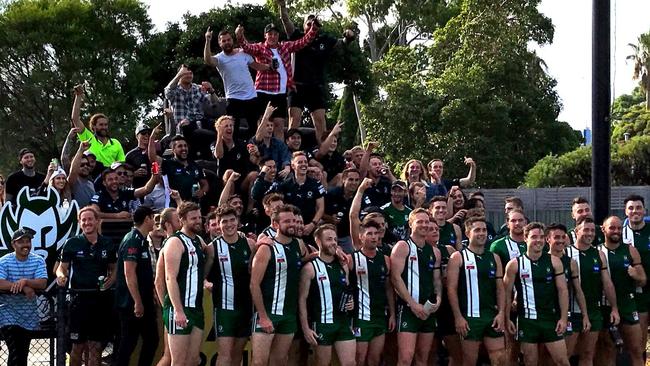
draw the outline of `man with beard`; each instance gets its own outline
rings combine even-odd
[[[317,257],[303,267],[300,274],[299,295],[299,306],[300,324],[306,340],[309,344],[315,347],[317,364],[323,366],[330,365],[332,357],[332,345],[335,349],[341,366],[355,366],[355,338],[350,326],[350,319],[347,314],[355,308],[353,297],[347,297],[349,286],[348,268],[340,263],[336,258],[337,244],[336,228],[330,224],[325,224],[317,228],[314,233],[314,238],[319,249]]]
[[[275,209],[271,217],[271,223],[276,232],[276,236],[272,238],[264,237],[258,241],[258,249],[252,261],[250,287],[252,298],[256,313],[253,318],[253,327],[254,331],[251,338],[253,365],[285,365],[288,361],[288,356],[294,333],[297,331],[298,307],[298,286],[303,259],[307,257],[307,249],[295,236],[296,217],[294,213],[295,207],[291,205],[282,205]]]
[[[29,187],[29,192],[32,196],[36,195],[38,190],[44,181],[45,175],[35,171],[35,157],[33,152],[26,148],[20,150],[18,155],[20,164],[22,169],[11,174],[7,177],[5,187],[5,195],[6,201],[10,201],[15,205],[15,199],[21,189],[26,186]]]
[[[164,159],[158,156],[154,144],[154,138],[159,130],[160,125],[155,128],[149,141],[148,152],[150,161],[159,163],[160,167],[161,175],[165,176],[168,181],[168,188],[178,191],[183,201],[197,201],[203,197],[208,191],[209,187],[208,182],[202,168],[197,165],[194,161],[188,159],[188,144],[186,138],[180,135],[174,136],[171,140],[171,148],[173,156],[170,158]],[[176,203],[170,202],[171,207]]]
[[[487,228],[485,220],[479,217],[473,217],[465,221],[465,230],[469,240],[468,247],[451,255],[449,260],[448,269],[448,297],[455,321],[456,332],[462,337],[463,364],[469,366],[476,365],[481,343],[483,343],[487,351],[492,365],[502,365],[505,360],[504,325],[505,297],[502,278],[503,272],[499,256],[486,249],[487,235]]]
[[[427,211],[421,207],[409,213],[408,222],[412,232],[407,241],[401,240],[393,248],[391,255],[391,280],[399,301],[397,326],[398,366],[409,366],[413,361],[416,366],[423,366],[427,364],[434,337],[435,319],[434,314],[442,302],[442,289],[440,277],[440,251],[432,246],[427,244],[425,240],[428,233],[430,217]]]
[[[137,146],[128,152],[124,161],[135,169],[133,173],[134,177],[133,182],[133,187],[138,188],[145,185],[150,175],[151,163],[148,156],[148,146],[150,137],[153,129],[145,123],[140,123],[136,126],[135,135],[136,133]]]
[[[404,199],[407,193],[406,183],[402,181],[396,180],[391,184],[391,201],[381,207],[387,222],[387,234],[390,242],[394,242],[406,240],[409,236],[407,220],[412,209],[404,205]]]
[[[219,352],[217,365],[240,365],[242,358],[242,352],[251,333],[252,301],[248,287],[250,283],[250,262],[255,250],[255,241],[239,236],[238,229],[238,217],[234,207],[222,206],[216,210],[216,216],[222,235],[209,243],[216,258],[207,279],[213,283],[212,294],[214,310],[214,328],[216,333]]]
[[[84,207],[90,204],[93,196],[96,194],[94,184],[90,176],[91,169],[89,163],[88,158],[84,153],[89,147],[89,142],[81,142],[79,148],[74,156],[70,165],[70,173],[68,176],[68,183],[70,184],[73,198],[77,203],[79,207]]]
[[[430,203],[430,211],[435,222],[438,226],[440,231],[438,245],[449,245],[453,247],[457,250],[461,249],[461,243],[462,235],[460,227],[456,224],[447,222],[446,218],[448,213],[447,202],[447,198],[443,196],[434,196]]]
[[[578,265],[580,287],[584,295],[590,326],[589,332],[583,333],[577,333],[584,328],[582,323],[584,318],[582,311],[577,304],[570,303],[571,321],[574,332],[567,339],[567,343],[572,342],[578,353],[581,366],[593,366],[596,344],[600,333],[604,328],[604,316],[608,319],[607,323],[617,326],[620,321],[617,304],[616,295],[609,272],[606,255],[591,244],[595,237],[596,225],[591,217],[584,217],[577,222],[575,229],[576,239],[574,244],[567,247],[566,252]],[[601,305],[603,294],[611,306],[610,314],[601,312]]]
[[[395,328],[395,302],[394,293],[390,279],[390,257],[377,251],[377,247],[381,242],[380,234],[381,228],[379,224],[371,219],[364,219],[361,225],[359,238],[362,248],[349,256],[348,264],[351,271],[350,281],[355,295],[355,314],[353,328],[357,342],[356,359],[358,365],[379,366],[384,349],[385,337],[386,332],[393,332]]]
[[[562,263],[560,259],[544,251],[545,241],[544,225],[535,221],[525,226],[524,232],[527,248],[525,253],[520,256],[509,261],[506,267],[504,280],[506,297],[506,309],[505,314],[507,331],[511,334],[516,334],[524,357],[524,365],[529,366],[539,365],[538,351],[540,344],[544,346],[550,355],[553,362],[557,365],[569,366],[566,345],[564,338],[568,317],[568,296],[565,277]],[[511,309],[513,288],[516,288],[517,298],[517,327],[511,319],[510,313]]]
[[[505,197],[504,204],[504,211],[506,218],[506,223],[502,224],[497,233],[496,238],[501,238],[507,235],[509,231],[508,226],[507,219],[509,212],[515,209],[519,209],[523,212],[524,208],[523,201],[518,197],[515,196]]]
[[[105,290],[110,289],[116,280],[115,264],[116,260],[116,248],[110,239],[99,234],[100,222],[99,214],[91,205],[81,209],[78,213],[78,219],[82,233],[67,240],[62,248],[60,265],[56,268],[57,284],[62,287],[68,284],[71,291],[72,299],[70,307],[70,313],[75,315],[70,318],[70,338],[72,342],[72,350],[70,354],[70,366],[78,366],[82,365],[82,356],[86,349],[89,353],[87,364],[91,366],[100,366],[101,360],[102,343],[108,341],[112,318],[107,314],[111,314],[112,304],[109,293]],[[97,281],[101,277],[105,277],[104,281]]]
[[[121,162],[125,160],[125,155],[122,147],[118,139],[110,138],[108,130],[109,126],[108,119],[104,114],[98,113],[91,116],[88,124],[90,129],[85,127],[80,118],[80,112],[83,101],[84,90],[82,85],[77,85],[74,89],[75,96],[71,118],[74,127],[81,131],[78,135],[79,141],[90,141],[90,146],[89,151],[95,155],[97,161],[105,167],[110,167],[113,162]]]
[[[234,123],[233,140],[243,139],[247,140],[256,130],[256,125],[261,113],[254,84],[248,67],[261,71],[270,69],[270,65],[255,62],[251,56],[240,49],[233,48],[233,38],[229,31],[225,30],[220,31],[218,35],[218,44],[223,51],[213,56],[211,52],[210,45],[212,38],[212,32],[209,27],[205,34],[204,59],[206,64],[217,69],[223,81],[226,100],[226,113],[233,117]],[[240,136],[241,119],[246,119],[248,127],[246,133]]]
[[[524,227],[526,224],[526,220],[522,210],[514,209],[507,214],[507,222],[509,231],[508,235],[493,242],[490,246],[490,251],[498,255],[505,266],[510,260],[519,256],[526,252],[526,243],[524,233]]]
[[[119,313],[120,323],[120,339],[115,366],[128,366],[133,352],[141,335],[142,338],[142,347],[139,353],[138,364],[143,366],[152,364],[159,341],[154,303],[154,277],[147,237],[154,227],[153,211],[150,207],[142,206],[135,210],[133,217],[134,228],[124,236],[118,250],[117,275],[115,298],[115,303]]]
[[[630,195],[624,199],[625,213],[629,223],[623,228],[623,243],[634,246],[638,250],[643,268],[646,273],[650,273],[650,226],[644,220],[645,211],[644,198],[638,195]],[[642,333],[641,345],[645,345],[648,337],[648,311],[650,308],[650,285],[647,284],[642,287],[640,293],[638,287],[635,298],[639,315],[639,321]]]
[[[605,238],[605,243],[599,246],[599,250],[604,253],[616,294],[616,302],[620,316],[620,322],[619,329],[624,341],[624,347],[630,357],[632,365],[637,366],[644,365],[643,354],[645,345],[641,345],[642,333],[639,321],[639,314],[635,297],[637,287],[643,287],[646,282],[646,274],[644,270],[639,252],[635,246],[626,244],[621,241],[622,223],[617,216],[609,216],[603,223],[602,228]],[[604,334],[606,341],[600,349],[602,358],[610,364],[615,364],[615,355],[614,346],[609,338]],[[612,305],[607,301],[603,306],[603,312],[606,314],[611,311]]]
[[[306,236],[311,234],[315,229],[323,215],[324,211],[324,196],[325,190],[321,183],[307,176],[308,163],[306,155],[302,152],[295,152],[290,163],[293,171],[284,181],[274,183],[270,190],[272,192],[277,192],[283,194],[285,203],[294,205],[299,208],[305,223],[304,234]]]
[[[323,219],[328,222],[333,223],[336,225],[339,244],[344,251],[349,254],[353,252],[354,248],[350,234],[350,227],[349,214],[352,201],[360,182],[360,172],[355,168],[349,168],[344,171],[342,177],[343,186],[331,188],[327,193],[325,197],[325,209]]]
[[[163,322],[167,331],[172,365],[195,365],[199,363],[200,348],[203,337],[204,322],[203,303],[203,283],[211,262],[208,254],[204,252],[204,244],[199,235],[202,229],[202,221],[200,207],[194,202],[183,202],[178,209],[178,213],[182,226],[181,230],[175,233],[166,241],[164,250],[165,270],[167,293],[163,302]]]
[[[573,199],[571,207],[571,216],[575,223],[576,223],[586,217],[593,217],[593,214],[589,202],[586,198],[582,197],[577,197]],[[600,245],[604,243],[604,235],[602,230],[596,230],[596,235],[594,241],[592,245],[596,246]],[[574,244],[576,241],[576,236],[575,229],[570,231],[569,239],[571,244]]]
[[[92,197],[91,204],[99,213],[101,219],[131,219],[131,214],[129,207],[130,201],[141,198],[152,192],[159,178],[158,174],[152,175],[145,186],[137,189],[129,188],[119,189],[119,178],[116,171],[108,169],[102,175],[104,189],[100,191]]]

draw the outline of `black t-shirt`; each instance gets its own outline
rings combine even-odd
[[[182,200],[186,201],[190,201],[194,200],[192,193],[192,187],[196,182],[198,185],[200,179],[205,179],[205,175],[202,168],[198,166],[195,162],[188,160],[186,166],[182,163],[174,158],[169,159],[164,159],[162,163],[161,170],[162,174],[168,177],[170,188],[178,191]]]
[[[338,219],[339,221],[337,225],[337,233],[339,237],[345,237],[350,235],[349,220],[349,213],[353,198],[347,199],[344,196],[344,192],[343,187],[334,187],[328,191],[325,197],[325,214],[332,216]]]
[[[217,174],[221,179],[227,170],[231,169],[240,174],[242,178],[250,172],[257,168],[250,162],[250,157],[246,145],[243,141],[236,141],[234,146],[230,150],[224,143],[224,154],[222,158],[217,160]],[[216,147],[214,142],[211,146],[211,150],[213,154]]]
[[[376,184],[371,187],[365,191],[364,196],[362,203],[362,208],[370,206],[375,206],[380,207],[389,202],[391,198],[391,183],[390,179],[384,176],[381,176]]]
[[[40,187],[44,181],[45,177],[46,176],[36,171],[33,177],[26,176],[22,170],[20,170],[11,174],[7,177],[5,189],[6,193],[12,195],[12,199],[11,202],[15,204],[17,195],[22,188],[26,186],[29,187],[30,196],[36,196]]]
[[[325,79],[324,70],[329,57],[337,43],[337,39],[321,33],[306,47],[295,53],[295,70],[293,78],[296,83],[300,84],[321,85],[325,85]],[[289,38],[291,40],[296,40],[300,39],[304,36],[304,32],[297,27]]]
[[[116,250],[114,244],[109,238],[99,235],[97,241],[93,246],[83,234],[82,234],[77,236],[67,239],[62,249],[61,261],[70,265],[69,269],[70,287],[73,289],[99,289],[98,277],[101,276],[107,277],[108,265],[116,262]]]
[[[135,199],[134,190],[133,188],[128,188],[124,189],[118,189],[118,196],[116,200],[113,200],[106,190],[98,191],[91,199],[91,204],[95,204],[99,206],[100,211],[103,213],[118,213],[126,211],[129,211],[129,202]]]
[[[134,306],[134,302],[127,285],[124,271],[125,261],[136,262],[136,276],[138,285],[138,289],[144,305],[149,309],[153,308],[153,299],[154,281],[153,268],[148,247],[148,242],[137,229],[133,228],[123,239],[118,250],[117,269],[117,276],[115,292],[115,303],[118,308],[130,308]]]
[[[142,177],[133,176],[133,188],[139,188],[145,186],[147,182],[151,177],[150,164],[146,149],[142,149],[135,147],[126,154],[125,158],[125,162],[133,167],[134,170],[145,168],[147,171],[147,175]]]
[[[319,159],[317,159],[323,166],[324,170],[327,174],[328,181],[334,178],[337,174],[341,173],[345,169],[346,163],[345,158],[337,151],[335,151],[331,154],[327,154]]]
[[[284,194],[284,203],[294,205],[300,209],[305,225],[309,224],[313,219],[316,212],[316,200],[324,195],[325,190],[321,183],[307,176],[304,184],[300,185],[295,179],[294,173],[291,173],[284,181],[273,184],[270,190]]]

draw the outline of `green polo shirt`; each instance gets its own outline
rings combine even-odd
[[[116,253],[114,245],[109,238],[99,235],[97,241],[94,245],[90,243],[84,235],[80,235],[67,239],[62,249],[61,260],[62,263],[70,263],[69,272],[70,288],[75,289],[98,289],[98,277],[101,276],[107,277],[108,265],[116,262]]]
[[[138,288],[143,304],[153,306],[153,299],[154,281],[153,268],[148,247],[148,243],[146,239],[137,229],[133,228],[130,232],[125,235],[121,243],[118,251],[115,301],[117,308],[133,308],[134,302],[128,288],[124,271],[125,262],[136,262],[136,275]]]
[[[108,144],[104,144],[96,138],[96,137],[89,129],[85,128],[83,132],[77,135],[80,141],[90,141],[90,146],[89,151],[95,155],[98,162],[102,163],[105,167],[109,167],[114,162],[120,162],[125,161],[125,155],[122,147],[119,141],[113,138],[109,138]]]

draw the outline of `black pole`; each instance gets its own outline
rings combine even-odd
[[[610,0],[593,0],[592,39],[592,209],[595,221],[600,224],[609,214],[610,194],[610,102],[611,98],[610,79]]]
[[[56,350],[56,366],[66,366],[66,344],[68,338],[66,332],[66,326],[67,322],[66,317],[67,310],[66,297],[66,291],[65,287],[57,287],[56,292],[57,293],[56,300],[57,321],[56,324],[57,335]]]

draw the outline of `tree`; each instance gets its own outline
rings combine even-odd
[[[633,49],[633,54],[627,56],[626,59],[634,61],[634,68],[633,79],[639,80],[639,85],[645,93],[645,108],[650,110],[650,75],[648,75],[650,68],[650,32],[639,35],[637,44],[627,44]]]
[[[364,124],[374,139],[379,140],[388,158],[394,162],[417,158],[427,161],[435,157],[445,159],[447,176],[466,174],[463,157],[472,155],[479,164],[478,185],[496,187],[518,186],[523,180],[524,174],[539,159],[549,153],[561,153],[572,150],[580,144],[580,136],[565,123],[556,121],[561,107],[555,88],[557,82],[545,72],[542,60],[527,48],[531,41],[540,44],[551,43],[553,36],[553,24],[536,9],[539,1],[507,0],[496,3],[485,0],[468,0],[463,2],[460,13],[435,32],[433,45],[420,45],[416,47],[393,46],[381,60],[373,64],[373,71],[383,95],[364,108]]]
[[[612,109],[612,124],[613,128],[612,135],[612,143],[623,141],[627,133],[631,137],[641,135],[650,135],[650,110],[645,108],[645,93],[641,87],[637,87],[631,94],[625,94],[620,96],[613,102]]]
[[[0,116],[4,126],[0,131],[0,152],[5,156],[15,157],[18,147],[29,147],[35,151],[42,169],[50,158],[59,155],[61,144],[70,127],[69,119],[72,103],[72,89],[74,84],[86,81],[88,96],[83,116],[96,112],[105,112],[111,123],[111,134],[127,142],[133,139],[133,127],[150,109],[150,103],[155,95],[152,74],[157,70],[157,63],[151,61],[159,58],[146,47],[151,37],[152,25],[143,4],[135,0],[110,1],[98,0],[17,0],[9,4],[0,15]],[[5,159],[3,169],[15,164],[15,159]]]

